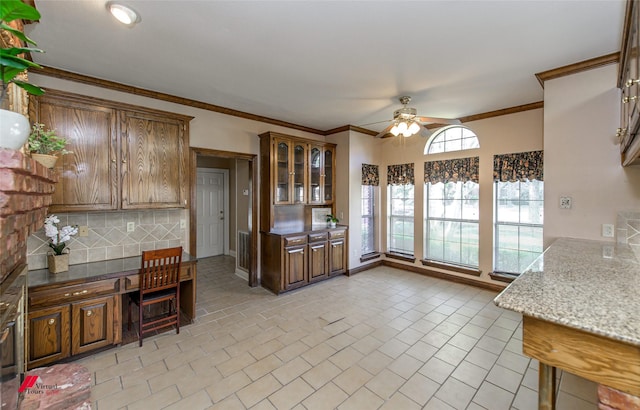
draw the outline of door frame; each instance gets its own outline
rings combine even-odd
[[[196,207],[192,205],[197,203],[196,177],[197,175],[197,156],[217,157],[231,159],[238,159],[247,160],[249,165],[250,193],[250,204],[251,214],[249,230],[251,238],[251,261],[248,276],[248,286],[255,287],[259,285],[257,276],[258,256],[258,175],[258,155],[194,147],[190,147],[189,164],[189,195],[190,199],[189,210],[190,227],[189,238],[189,244],[190,254],[197,258],[196,246],[197,238],[197,222]]]
[[[230,238],[229,217],[229,196],[230,192],[229,179],[229,170],[227,169],[218,168],[196,167],[196,176],[199,171],[206,172],[210,171],[223,174],[223,213],[224,217],[223,228],[223,255],[230,255],[230,243],[229,236]],[[197,183],[196,185],[196,199],[197,197]],[[195,202],[196,206],[196,215],[197,213],[197,202]]]

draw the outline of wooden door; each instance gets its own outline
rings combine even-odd
[[[228,195],[225,185],[225,174],[223,170],[203,169],[198,169],[197,174],[196,192],[197,202],[196,207],[197,219],[196,254],[200,258],[224,254],[225,228],[225,199]]]
[[[59,158],[54,171],[59,177],[49,210],[49,212],[64,212],[117,209],[119,199],[118,176],[118,165],[119,161],[117,149],[116,118],[115,110],[103,106],[98,103],[92,103],[90,99],[85,100],[55,91],[47,91],[46,95],[32,99],[32,110],[35,117],[34,121],[45,124],[47,128],[55,129],[58,135],[68,140],[67,150],[72,152]]]
[[[309,244],[309,282],[311,282],[324,279],[328,277],[328,244],[327,240],[322,242],[314,242]]]
[[[307,266],[308,260],[307,249],[307,245],[302,245],[300,246],[284,248],[284,267],[283,271],[285,278],[283,285],[286,290],[291,289],[306,285],[308,282],[308,273]]]
[[[122,111],[121,116],[122,174],[122,209],[186,207],[186,180],[185,175],[186,161],[184,153],[185,147],[185,121],[150,114],[127,111]]]
[[[65,305],[56,307],[36,310],[29,312],[28,339],[28,368],[30,369],[60,360],[70,355],[70,305]]]
[[[114,342],[114,315],[113,311],[114,303],[114,296],[109,296],[80,302],[73,303],[71,311],[72,319],[72,348],[71,353],[74,355],[110,345]]]

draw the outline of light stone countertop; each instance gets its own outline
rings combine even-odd
[[[628,245],[620,245],[615,243],[565,238],[559,238],[538,259],[529,270],[518,277],[493,300],[497,306],[539,319],[596,334],[635,345],[640,346],[640,259]],[[602,257],[606,253],[611,254],[611,258]]]

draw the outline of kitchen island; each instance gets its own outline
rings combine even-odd
[[[628,246],[606,242],[561,238],[553,243],[538,259],[530,270],[522,274],[494,299],[495,304],[502,308],[523,313],[523,354],[540,361],[539,384],[539,409],[555,409],[555,369],[559,368],[595,382],[640,397],[640,257]]]

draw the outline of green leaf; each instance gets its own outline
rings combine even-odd
[[[40,19],[41,15],[35,8],[28,5],[19,0],[2,0],[0,3],[0,20],[7,22],[19,19],[32,20],[36,20]]]
[[[21,71],[31,67],[40,67],[38,64],[23,58],[14,56],[9,54],[0,53],[0,65],[7,67],[10,67],[21,70]]]
[[[3,23],[0,23],[0,28],[11,33],[22,41],[35,45],[37,44],[31,39],[26,36],[23,32]]]
[[[27,91],[29,93],[33,95],[43,95],[45,91],[41,88],[23,81],[18,80],[14,80],[13,83]]]

